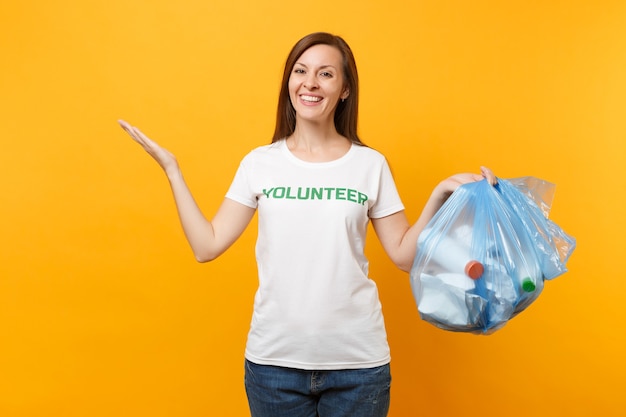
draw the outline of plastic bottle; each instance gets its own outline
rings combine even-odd
[[[514,276],[515,276],[519,284],[521,290],[525,293],[533,293],[537,288],[537,286],[541,284],[542,276],[541,270],[538,264],[536,256],[523,249],[523,259],[521,259],[516,263]]]
[[[436,245],[431,253],[431,259],[438,263],[447,271],[453,273],[463,273],[473,279],[477,279],[481,277],[484,271],[484,267],[482,263],[471,258],[469,247],[462,245],[458,241],[446,236],[436,239],[433,243]],[[418,239],[418,244],[421,244],[422,239]],[[422,233],[421,237],[426,233]]]
[[[461,289],[465,291],[473,290],[475,287],[475,282],[473,279],[469,279],[466,274],[456,273],[441,273],[436,276],[441,282],[447,286],[450,286]]]

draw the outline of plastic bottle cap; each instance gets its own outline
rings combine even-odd
[[[535,291],[536,287],[535,283],[529,278],[527,276],[522,282],[522,289],[526,292],[531,292]]]
[[[473,279],[477,279],[481,277],[484,271],[484,266],[479,262],[475,260],[471,260],[466,264],[465,268],[465,272],[469,277]]]

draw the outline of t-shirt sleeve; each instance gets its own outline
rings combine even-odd
[[[378,192],[376,203],[370,208],[369,217],[372,218],[381,218],[396,213],[405,209],[398,192],[389,166],[386,160],[383,160],[380,169],[380,174]]]
[[[241,161],[241,162],[236,172],[233,180],[225,197],[252,208],[257,208],[257,199],[252,189],[250,181],[250,173],[249,164],[250,162],[248,156]]]

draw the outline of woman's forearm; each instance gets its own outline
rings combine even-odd
[[[215,258],[215,237],[213,227],[211,223],[202,213],[185,181],[181,171],[177,167],[169,170],[166,173],[174,198],[180,222],[187,240],[193,252],[196,259],[200,262],[205,262]]]

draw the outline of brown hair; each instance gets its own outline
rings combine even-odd
[[[362,144],[357,134],[358,101],[359,97],[358,82],[358,76],[355,59],[350,47],[341,37],[326,32],[316,32],[306,36],[296,43],[289,54],[286,61],[279,96],[276,123],[272,143],[289,136],[294,132],[296,123],[296,113],[290,99],[288,85],[291,72],[296,62],[305,51],[311,47],[320,44],[332,46],[339,50],[343,59],[343,74],[345,85],[349,92],[348,97],[338,103],[334,116],[335,127],[338,133],[346,137],[354,143]]]

